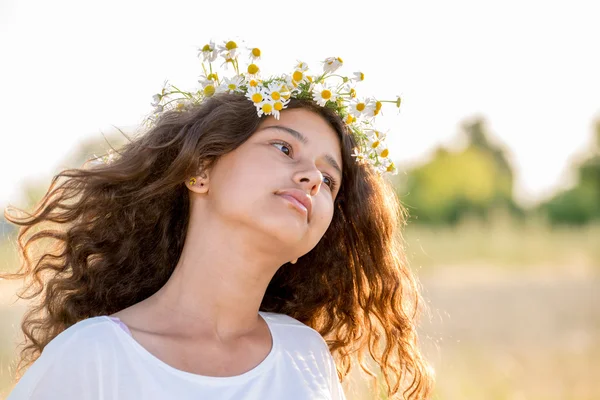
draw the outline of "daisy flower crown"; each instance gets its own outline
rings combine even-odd
[[[185,111],[218,93],[232,93],[244,96],[255,105],[258,117],[269,114],[278,120],[281,111],[285,109],[291,98],[313,101],[320,106],[333,109],[347,125],[357,144],[352,155],[359,164],[371,165],[380,175],[388,173],[397,174],[397,169],[390,158],[390,154],[385,142],[386,134],[376,129],[373,124],[375,117],[380,113],[383,103],[392,103],[399,108],[401,101],[399,96],[394,100],[382,100],[372,97],[359,97],[355,85],[364,80],[364,72],[354,72],[352,76],[344,76],[335,73],[344,64],[340,57],[328,57],[322,63],[322,72],[311,74],[306,63],[298,61],[290,73],[277,76],[262,77],[258,63],[262,53],[259,48],[241,48],[237,41],[229,40],[218,46],[212,41],[200,48],[198,54],[202,61],[202,74],[199,79],[200,87],[193,91],[186,91],[166,82],[160,92],[154,95],[152,105],[154,109],[145,121],[148,126],[153,126],[164,111]],[[227,71],[229,66],[234,70],[230,77],[220,71]],[[240,59],[247,57],[248,63],[242,69]],[[223,63],[217,67],[219,57]]]

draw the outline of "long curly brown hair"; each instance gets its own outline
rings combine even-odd
[[[255,106],[242,96],[221,94],[213,97],[186,111],[165,113],[153,128],[131,140],[118,150],[119,156],[110,164],[86,163],[80,168],[63,170],[53,178],[50,187],[31,214],[12,216],[5,209],[5,219],[21,227],[17,239],[23,262],[16,273],[3,275],[7,279],[26,279],[18,297],[32,300],[20,326],[25,336],[17,367],[17,374],[30,366],[49,342],[65,329],[86,318],[115,313],[147,298],[159,290],[168,280],[181,254],[189,218],[189,194],[184,182],[204,167],[210,168],[223,155],[237,148],[253,134],[263,118],[257,118]],[[419,350],[416,328],[423,306],[418,283],[407,265],[401,231],[407,216],[390,184],[370,169],[355,162],[351,155],[356,142],[336,112],[307,101],[292,99],[287,108],[303,108],[319,114],[336,130],[340,139],[343,164],[343,176],[331,224],[319,243],[295,265],[285,264],[277,271],[267,288],[260,310],[286,314],[321,332],[336,360],[339,378],[343,380],[355,363],[381,383],[390,398],[421,399],[429,397],[433,386],[433,372]],[[378,365],[379,372],[370,370],[368,356]]]

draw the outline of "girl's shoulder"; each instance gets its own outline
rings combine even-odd
[[[294,318],[285,314],[269,312],[260,311],[259,313],[266,321],[270,327],[275,328],[279,330],[285,330],[289,332],[295,332],[299,334],[309,335],[310,336],[316,333],[318,336],[318,332],[309,326]]]
[[[114,324],[108,316],[95,316],[79,321],[63,331],[59,334],[47,344],[43,351],[46,352],[60,349],[68,346],[72,351],[78,346],[83,346],[87,348],[89,345],[96,344],[100,341],[103,341],[107,336],[114,335]]]
[[[40,355],[26,371],[14,389],[8,399],[24,399],[33,396],[41,396],[48,393],[81,393],[91,386],[99,372],[98,368],[102,365],[108,365],[107,358],[114,357],[115,351],[107,351],[113,348],[119,336],[113,329],[121,329],[106,316],[99,316],[85,319],[74,324],[60,333],[45,346]],[[61,398],[69,399],[78,397],[65,396]]]
[[[278,338],[289,345],[307,346],[317,348],[322,351],[329,352],[328,347],[324,339],[318,331],[296,319],[285,314],[260,311],[260,315],[266,320],[270,327],[277,334]]]

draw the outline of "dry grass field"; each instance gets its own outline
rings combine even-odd
[[[411,226],[405,233],[411,262],[421,281],[428,311],[423,317],[421,332],[422,344],[427,357],[435,368],[437,381],[434,399],[538,400],[600,400],[600,227],[552,230],[537,225],[521,227],[506,223],[487,227],[471,223],[455,228],[435,229]],[[5,397],[11,378],[11,368],[23,305],[10,305],[15,287],[12,282],[0,282],[0,399]],[[0,246],[0,270],[10,268],[16,260],[11,247],[4,242]],[[349,400],[366,398],[358,393],[348,395]]]

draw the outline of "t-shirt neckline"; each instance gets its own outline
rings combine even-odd
[[[136,340],[119,326],[107,315],[103,316],[119,333],[119,335],[126,337],[138,353],[152,363],[176,375],[189,380],[200,381],[205,384],[209,383],[230,385],[240,382],[244,382],[262,373],[271,367],[274,363],[279,343],[277,336],[274,331],[274,328],[269,320],[269,316],[259,310],[259,314],[266,323],[271,336],[272,346],[266,357],[258,364],[250,370],[238,375],[223,377],[218,377],[196,374],[178,369],[168,364],[157,357],[145,348]]]

